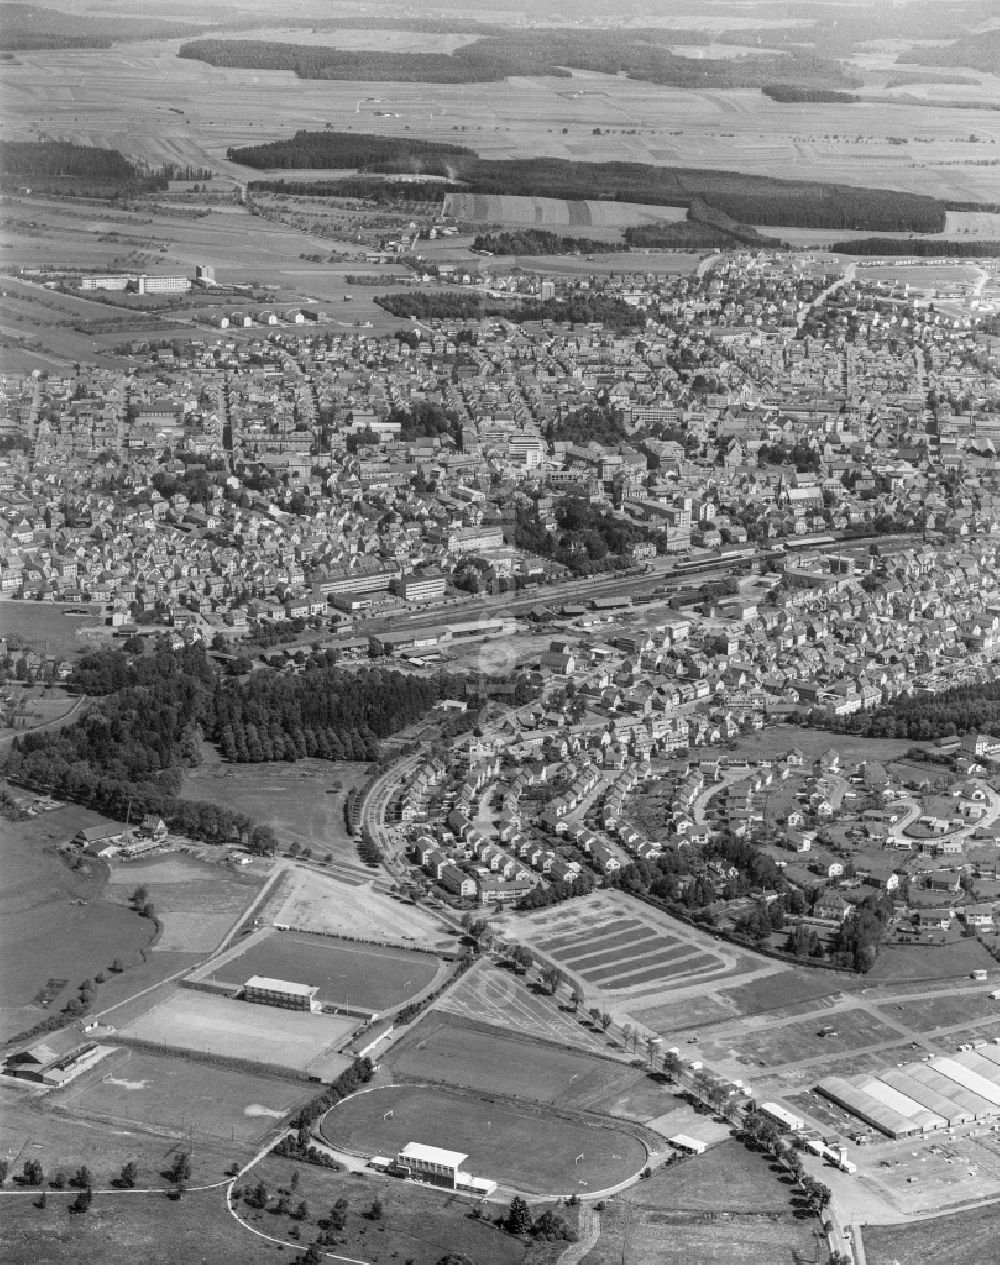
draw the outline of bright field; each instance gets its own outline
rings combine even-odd
[[[381,1012],[399,1006],[429,986],[442,967],[440,960],[432,955],[340,941],[327,937],[287,932],[277,932],[217,966],[209,979],[239,987],[255,974],[319,987],[318,999],[325,1003]]]
[[[514,224],[550,229],[555,227],[570,229],[617,227],[661,221],[683,221],[686,217],[686,208],[623,202],[579,201],[542,197],[456,193],[445,195],[445,213],[461,221],[475,221],[492,224]]]
[[[463,1171],[508,1183],[520,1189],[543,1194],[605,1189],[637,1173],[646,1161],[646,1149],[637,1139],[624,1131],[566,1120],[541,1108],[509,1105],[470,1095],[423,1087],[396,1086],[359,1094],[334,1108],[324,1119],[321,1131],[332,1145],[369,1155],[393,1156],[412,1140],[469,1154]]]
[[[160,1044],[233,1058],[241,1058],[302,1070],[309,1068],[333,1075],[348,1064],[348,1060],[334,1053],[353,1031],[355,1023],[346,1019],[247,1003],[181,988],[169,999],[128,1026],[125,1035]]]
[[[52,1105],[75,1113],[113,1122],[126,1128],[139,1124],[236,1141],[250,1143],[260,1137],[309,1096],[309,1085],[221,1069],[177,1058],[158,1057],[135,1051],[123,1050],[100,1063],[92,1072],[47,1099]]]

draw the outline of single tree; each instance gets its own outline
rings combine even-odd
[[[520,1196],[515,1196],[511,1202],[504,1225],[505,1230],[512,1235],[523,1235],[530,1232],[532,1225],[530,1210],[525,1200]]]
[[[6,1180],[9,1173],[9,1163],[5,1158],[0,1161],[0,1185],[1,1187]]]
[[[33,1159],[24,1162],[21,1181],[23,1185],[32,1186],[37,1186],[41,1185],[44,1179],[44,1174],[41,1163],[37,1160]]]
[[[123,1166],[120,1176],[120,1181],[122,1186],[127,1189],[131,1189],[135,1187],[136,1182],[138,1175],[138,1166],[134,1160],[131,1160]]]
[[[381,1221],[383,1214],[383,1206],[381,1201],[377,1195],[373,1200],[366,1215],[370,1221]]]
[[[291,1214],[295,1220],[300,1221],[307,1219],[309,1214],[308,1204],[305,1200],[301,1200]]]
[[[175,1156],[174,1161],[169,1174],[170,1180],[176,1184],[179,1184],[189,1179],[191,1175],[191,1170],[190,1153],[182,1151]]]

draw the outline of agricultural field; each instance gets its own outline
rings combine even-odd
[[[308,1086],[301,1083],[231,1071],[180,1058],[162,1057],[124,1049],[66,1087],[47,1096],[46,1104],[86,1118],[104,1120],[125,1127],[145,1126],[170,1131],[193,1140],[208,1137],[251,1144],[275,1127],[290,1111],[308,1097]]]
[[[183,988],[127,1026],[122,1034],[155,1044],[225,1057],[245,1059],[300,1070],[310,1069],[330,1080],[350,1061],[333,1052],[346,1041],[356,1024],[348,1019],[250,1004]]]
[[[563,228],[575,230],[585,228],[615,229],[636,224],[683,221],[686,217],[686,208],[624,202],[580,201],[543,197],[456,193],[445,194],[445,213],[462,222],[487,224],[524,225],[548,229]],[[569,235],[580,236],[574,231]]]
[[[108,898],[125,906],[134,890],[141,885],[146,887],[163,929],[153,948],[154,952],[179,951],[204,954],[215,949],[256,896],[266,878],[265,868],[256,868],[255,872],[236,872],[219,864],[204,863],[183,855],[170,855],[151,860],[113,864],[109,883]]]
[[[239,987],[253,974],[319,987],[318,999],[325,1004],[378,1012],[396,1008],[426,989],[446,973],[443,964],[436,956],[374,945],[339,941],[331,937],[311,936],[290,931],[273,933],[213,964],[207,977],[211,982]]]
[[[449,1014],[432,1012],[411,1029],[384,1058],[394,1075],[409,1080],[439,1082],[481,1092],[489,1091],[579,1110],[592,1110],[643,1121],[658,1116],[664,1110],[665,1090],[643,1070],[581,1052],[516,1035],[506,1035],[484,1025],[458,1019]]]
[[[186,772],[181,791],[181,798],[206,801],[250,816],[259,824],[272,826],[282,847],[295,843],[301,848],[309,848],[317,861],[332,853],[334,872],[351,877],[369,874],[357,856],[356,841],[347,833],[344,815],[344,799],[349,789],[363,784],[368,775],[368,765],[303,759],[293,765],[269,764],[261,765],[208,763]]]
[[[569,1119],[542,1107],[510,1104],[466,1093],[419,1086],[396,1086],[360,1093],[338,1105],[323,1118],[322,1133],[332,1146],[363,1154],[393,1156],[411,1140],[467,1153],[466,1171],[539,1195],[601,1190],[638,1173],[646,1162],[646,1148],[626,1130]]]
[[[0,899],[0,953],[4,963],[0,978],[0,1036],[9,1037],[36,1024],[53,1010],[61,1008],[82,981],[107,970],[117,957],[127,967],[136,964],[155,931],[152,923],[106,898],[107,867],[100,861],[86,861],[76,870],[56,852],[82,828],[106,822],[99,814],[75,806],[56,809],[19,823],[3,821],[0,831],[0,865],[5,879]],[[44,991],[47,1007],[35,1001]]]
[[[889,1225],[865,1225],[862,1232],[866,1258],[870,1265],[899,1265],[903,1262],[945,1260],[952,1265],[980,1265],[995,1258],[998,1226],[998,1215],[995,1205],[924,1220],[912,1220],[905,1224]]]
[[[373,1265],[391,1265],[410,1260],[415,1265],[437,1265],[448,1253],[462,1254],[476,1265],[555,1265],[566,1244],[530,1243],[507,1235],[486,1221],[471,1218],[469,1199],[458,1194],[375,1175],[337,1173],[302,1164],[295,1196],[305,1200],[311,1214],[301,1229],[303,1244],[315,1239],[315,1220],[328,1215],[330,1208],[342,1198],[347,1204],[344,1230],[334,1236],[337,1241],[333,1251],[346,1259]],[[295,1222],[270,1210],[276,1206],[272,1198],[268,1212],[260,1213],[241,1203],[237,1213],[250,1228],[288,1243],[288,1232]],[[262,1181],[269,1193],[289,1184],[291,1167],[288,1161],[267,1156],[246,1176],[244,1186]],[[376,1225],[365,1216],[376,1195],[384,1208],[381,1220]],[[575,1222],[575,1209],[562,1206],[558,1211],[573,1226]],[[237,1241],[249,1244],[253,1241],[248,1229]],[[542,1206],[532,1205],[536,1215]]]

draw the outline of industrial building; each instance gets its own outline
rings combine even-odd
[[[981,1042],[974,1048],[964,1048],[952,1056],[943,1056],[846,1078],[835,1076],[825,1078],[817,1087],[819,1092],[874,1128],[892,1138],[901,1138],[1000,1118],[1000,1045]]]

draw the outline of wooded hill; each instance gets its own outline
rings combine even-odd
[[[449,54],[385,52],[255,40],[198,39],[182,45],[177,55],[231,68],[290,71],[302,78],[392,82],[464,83],[493,82],[516,76],[568,77],[574,69],[609,74],[676,87],[719,88],[758,87],[775,81],[798,82],[814,86],[848,87],[853,85],[839,64],[799,49],[716,59],[685,57],[669,50],[670,33],[656,28],[633,31],[602,29],[533,28],[508,30],[465,44]]]
[[[788,181],[737,172],[665,167],[627,162],[591,163],[544,157],[513,160],[482,159],[465,147],[437,142],[328,131],[316,132],[300,131],[287,140],[227,150],[229,160],[257,169],[356,169],[368,173],[436,175],[461,183],[467,193],[538,196],[573,200],[601,200],[690,207],[700,199],[700,219],[709,220],[708,210],[728,216],[733,224],[845,229],[878,232],[940,233],[945,227],[945,205],[928,196],[890,190],[801,181]]]
[[[24,185],[37,189],[69,192],[154,191],[167,189],[170,172],[142,170],[117,150],[57,141],[31,142],[0,141],[0,187],[7,188]]]

